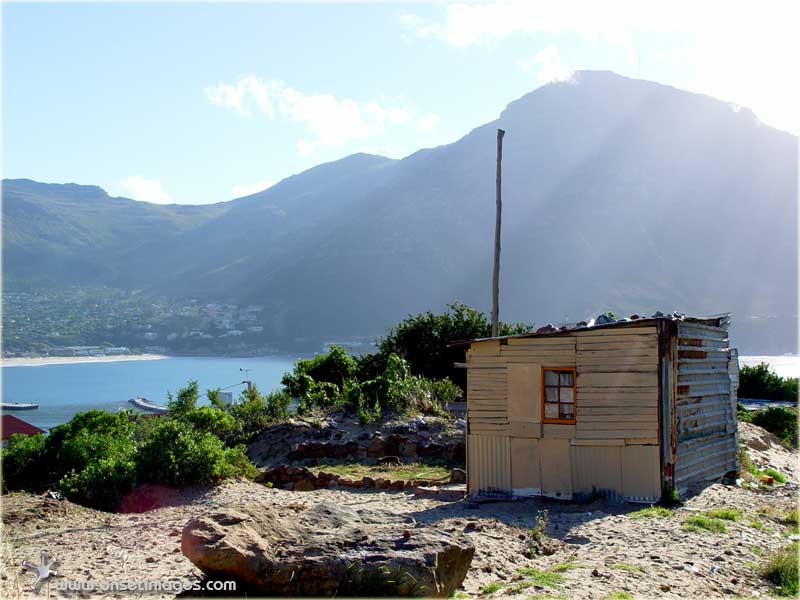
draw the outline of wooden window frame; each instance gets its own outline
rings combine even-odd
[[[542,423],[551,424],[567,424],[572,425],[576,424],[577,406],[577,378],[576,367],[551,367],[543,366],[541,369],[541,417]],[[545,371],[566,372],[571,372],[573,376],[573,382],[572,386],[573,392],[573,419],[551,418],[545,417],[546,390],[545,375]],[[559,380],[559,388],[569,386],[561,386]]]

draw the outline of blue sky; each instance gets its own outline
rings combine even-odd
[[[791,3],[744,4],[728,3],[671,3],[659,13],[636,2],[566,3],[397,4],[4,4],[2,8],[3,177],[100,185],[110,193],[155,202],[204,203],[227,200],[257,190],[320,163],[361,151],[401,158],[420,148],[451,143],[478,125],[494,119],[509,102],[551,80],[565,78],[574,69],[606,69],[712,95],[753,109],[763,122],[796,133],[800,132],[796,12]]]

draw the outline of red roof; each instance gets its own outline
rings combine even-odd
[[[2,433],[2,440],[7,440],[11,435],[15,434],[34,435],[38,433],[43,433],[45,431],[13,415],[2,415],[1,427]]]

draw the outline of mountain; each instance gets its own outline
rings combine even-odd
[[[73,279],[62,265],[76,264],[83,279],[175,296],[265,304],[270,320],[264,325],[276,340],[378,334],[407,314],[440,307],[454,299],[488,309],[494,221],[495,134],[498,127],[505,129],[503,172],[504,211],[501,280],[501,318],[538,323],[576,320],[609,310],[622,314],[678,310],[698,314],[731,311],[734,319],[734,341],[744,352],[779,353],[797,349],[797,138],[762,124],[750,111],[712,98],[607,72],[582,71],[568,81],[546,85],[509,104],[497,120],[475,129],[453,144],[419,151],[400,161],[360,154],[310,169],[255,195],[208,207],[158,206],[107,197],[99,188],[4,181],[3,198],[5,276],[24,281],[32,271],[58,285]]]

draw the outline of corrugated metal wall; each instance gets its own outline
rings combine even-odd
[[[732,401],[732,386],[729,361],[728,335],[725,329],[700,324],[681,322],[678,326],[678,348],[675,418],[677,444],[675,458],[675,485],[681,491],[693,483],[717,478],[737,468],[737,453],[735,405]]]
[[[499,436],[489,435],[468,435],[467,444],[467,458],[468,486],[470,495],[486,495],[499,494],[506,495],[510,494],[512,489],[511,476],[510,438],[506,435]]]

